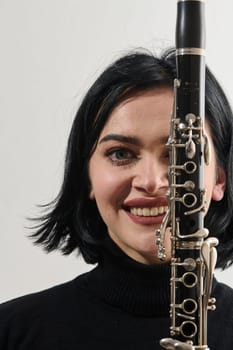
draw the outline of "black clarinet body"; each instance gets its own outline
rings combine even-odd
[[[161,339],[161,346],[166,349],[207,350],[207,310],[215,310],[214,299],[210,297],[213,272],[217,258],[215,246],[219,242],[214,238],[207,238],[208,230],[204,228],[204,217],[206,210],[206,193],[204,183],[204,170],[209,161],[208,141],[204,131],[205,107],[205,25],[204,20],[205,2],[200,0],[178,0],[177,5],[176,46],[177,76],[174,82],[174,108],[171,118],[169,139],[167,144],[170,153],[169,178],[169,192],[168,196],[169,208],[166,219],[166,227],[171,225],[171,303],[170,310],[171,322],[170,333],[172,338]],[[164,249],[162,245],[165,227],[157,231],[160,258],[163,258]]]
[[[176,283],[172,292],[175,296],[175,305],[182,305],[182,308],[176,308],[173,318],[173,328],[171,334],[181,341],[187,341],[193,344],[199,344],[201,321],[199,317],[200,308],[204,307],[200,303],[201,285],[200,285],[202,270],[200,262],[201,247],[203,236],[193,237],[197,231],[203,230],[204,224],[204,207],[205,203],[204,182],[204,149],[202,129],[204,123],[205,103],[205,40],[204,3],[200,1],[179,1],[177,6],[176,47],[177,73],[176,88],[175,134],[173,139],[176,143],[175,158],[171,165],[171,172],[176,171],[176,181],[172,184],[177,192],[172,194],[176,198],[175,205],[175,217],[173,237],[175,245],[173,259],[176,279],[185,277],[185,281]],[[190,272],[186,265],[179,264],[191,258],[195,267]],[[189,172],[174,169],[174,165],[181,166],[188,163]]]
[[[194,162],[197,170],[189,173],[184,171],[176,178],[181,184],[187,181],[192,181],[195,187],[192,191],[187,191],[186,187],[180,189],[180,198],[184,195],[191,208],[200,206],[202,199],[202,192],[204,188],[204,143],[202,139],[203,133],[201,129],[204,124],[205,112],[205,38],[204,1],[178,1],[176,33],[176,58],[177,62],[176,101],[176,119],[180,121],[174,136],[177,143],[184,145],[180,149],[176,151],[176,163],[181,165],[190,161],[190,168]],[[194,232],[203,227],[203,222],[204,218],[203,211],[199,210],[193,213],[187,214],[187,206],[177,203],[177,212],[179,213],[181,234],[187,235]],[[186,130],[179,127],[182,123]],[[197,203],[193,203],[195,195]]]

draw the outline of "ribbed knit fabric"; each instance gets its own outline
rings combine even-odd
[[[22,297],[0,305],[0,350],[131,350],[161,350],[159,343],[161,338],[169,336],[170,319],[168,315],[169,311],[169,280],[170,270],[169,265],[165,264],[153,266],[147,266],[136,262],[120,251],[115,245],[109,244],[104,253],[102,261],[95,269],[78,277],[74,280],[41,292]],[[233,294],[232,289],[215,281],[213,293],[217,300],[217,310],[209,314],[208,333],[208,344],[211,350],[233,350]]]
[[[92,291],[108,304],[112,305],[132,314],[144,316],[164,316],[168,317],[169,313],[170,297],[170,289],[169,285],[170,271],[170,265],[166,264],[149,265],[145,265],[137,262],[126,255],[112,242],[108,242],[107,248],[104,253],[103,260],[92,273],[88,275],[89,287]]]

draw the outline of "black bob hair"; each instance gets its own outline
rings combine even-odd
[[[47,210],[45,214],[37,219],[36,229],[32,235],[36,244],[42,244],[48,252],[59,248],[65,254],[69,254],[76,249],[82,254],[86,262],[93,263],[100,261],[101,257],[102,246],[107,230],[94,201],[89,198],[90,186],[88,174],[88,163],[101,131],[105,124],[111,112],[125,93],[139,91],[161,86],[173,87],[173,82],[176,75],[176,63],[174,50],[170,49],[158,57],[148,52],[134,52],[126,55],[115,62],[106,69],[93,84],[85,96],[75,117],[68,142],[65,164],[64,178],[59,195],[54,201],[46,206]],[[217,267],[225,268],[233,263],[233,130],[233,115],[225,94],[209,69],[206,68],[206,117],[210,126],[217,157],[218,165],[224,168],[227,176],[226,188],[224,198],[219,202],[212,201],[205,219],[205,225],[209,230],[211,234],[219,239]]]

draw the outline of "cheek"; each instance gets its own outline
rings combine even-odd
[[[97,207],[101,216],[107,227],[111,227],[116,220],[118,214],[124,200],[127,196],[130,187],[129,182],[123,177],[118,176],[112,173],[107,173],[105,174],[99,174],[92,177],[92,188]]]
[[[91,173],[91,183],[93,196],[95,199],[99,208],[106,205],[112,204],[117,205],[121,205],[124,199],[130,191],[131,186],[130,184],[130,180],[125,174],[121,174],[118,170],[111,169],[111,171],[99,172],[96,171]]]

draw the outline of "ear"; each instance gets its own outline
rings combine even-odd
[[[223,198],[225,190],[226,184],[226,175],[224,169],[220,167],[218,167],[217,172],[217,177],[216,182],[213,188],[212,195],[212,199],[216,201],[220,201]]]
[[[96,199],[95,198],[94,191],[92,188],[90,191],[89,198],[92,200]]]

